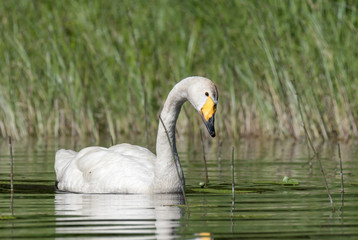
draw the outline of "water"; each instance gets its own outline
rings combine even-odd
[[[205,147],[208,164],[209,184],[207,188],[201,188],[198,183],[206,181],[200,143],[187,143],[179,145],[181,161],[185,175],[190,213],[186,210],[182,194],[134,195],[108,194],[80,194],[57,192],[54,187],[55,177],[53,167],[55,150],[61,147],[80,149],[89,143],[77,144],[70,140],[62,142],[46,143],[32,141],[14,142],[15,171],[15,192],[12,197],[9,191],[10,168],[8,144],[4,139],[0,144],[0,238],[15,238],[30,239],[43,238],[52,239],[91,238],[102,239],[109,238],[140,239],[234,239],[238,238],[257,239],[292,239],[301,238],[328,239],[358,238],[358,183],[357,144],[353,142],[341,146],[343,163],[345,192],[342,200],[339,163],[336,144],[327,143],[320,146],[320,157],[334,202],[335,212],[333,212],[325,189],[319,166],[315,159],[310,160],[306,144],[286,141],[274,141],[244,140],[234,145],[235,153],[235,177],[236,187],[235,202],[232,201],[231,186],[231,144],[223,142],[221,160],[218,160],[218,141],[206,142]],[[282,179],[286,176],[297,181],[299,185],[282,185]]]

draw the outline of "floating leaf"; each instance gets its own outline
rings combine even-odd
[[[190,190],[194,192],[210,193],[223,194],[231,194],[232,192],[232,190],[227,189],[223,189],[205,188],[191,188]],[[240,193],[252,193],[257,192],[259,191],[251,190],[235,190],[235,193],[239,194]]]
[[[289,178],[288,176],[284,176],[282,180],[283,185],[284,184],[297,185],[300,183],[295,179]]]
[[[16,219],[16,217],[15,216],[7,215],[0,215],[0,220],[9,220]]]

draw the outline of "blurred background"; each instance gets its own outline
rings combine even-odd
[[[0,135],[21,138],[32,136],[43,138],[57,138],[63,136],[89,137],[96,139],[103,135],[109,135],[116,142],[121,142],[121,136],[142,135],[147,131],[150,141],[155,142],[159,113],[167,95],[175,83],[188,76],[199,75],[213,79],[219,90],[219,103],[216,118],[216,127],[219,138],[237,139],[241,137],[251,136],[269,138],[299,138],[303,136],[302,119],[312,137],[325,139],[338,138],[345,139],[357,137],[358,109],[357,93],[358,77],[358,24],[357,1],[298,1],[273,0],[265,1],[200,1],[196,0],[116,1],[34,1],[24,0],[12,1],[2,0],[0,4]],[[189,105],[185,104],[177,126],[179,136],[198,135],[199,131],[192,130],[202,125],[200,117]]]

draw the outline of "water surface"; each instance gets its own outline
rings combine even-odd
[[[190,213],[186,209],[182,194],[133,195],[111,194],[85,194],[67,193],[56,191],[54,186],[55,176],[53,167],[55,150],[59,148],[70,148],[78,150],[91,143],[77,143],[73,139],[60,142],[38,142],[34,140],[15,142],[13,147],[15,162],[14,174],[15,178],[15,191],[12,197],[9,190],[10,170],[8,144],[6,140],[1,140],[0,147],[0,239],[19,238],[28,239],[43,238],[56,239],[87,238],[92,237],[97,239],[112,238],[139,239],[204,239],[237,238],[258,239],[262,238],[283,239],[308,238],[323,239],[358,238],[358,186],[357,143],[353,142],[341,145],[343,165],[345,193],[342,201],[339,161],[336,144],[328,143],[321,145],[317,144],[320,150],[320,157],[334,202],[335,211],[333,212],[326,192],[318,163],[308,151],[306,144],[286,141],[275,141],[243,140],[235,144],[223,142],[220,159],[217,140],[205,143],[206,155],[208,165],[209,185],[202,189],[198,183],[205,182],[205,174],[200,143],[179,143],[180,157],[185,176]],[[235,202],[232,201],[231,186],[231,148],[233,144],[235,151],[235,181],[236,187]],[[298,182],[298,185],[283,184],[282,179],[286,176]],[[105,142],[99,145],[106,146]]]

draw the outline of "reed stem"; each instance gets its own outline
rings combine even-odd
[[[231,230],[233,233],[234,223],[234,218],[235,202],[235,187],[234,174],[235,170],[234,161],[234,148],[232,145],[232,154],[231,163],[232,179],[232,199],[231,216]]]
[[[219,178],[221,178],[221,162],[222,146],[223,142],[220,138],[218,149],[218,164],[219,174]]]
[[[111,137],[111,146],[114,146],[114,140],[112,134]]]
[[[10,200],[10,204],[11,216],[14,216],[14,194],[15,193],[11,192]]]
[[[169,134],[165,125],[160,115],[159,118],[159,119],[161,123],[162,124],[166,134],[169,144],[171,148],[172,156],[173,162],[174,160],[174,164],[176,167],[177,175],[179,180],[181,184],[180,183],[181,188],[185,203],[188,213],[188,215],[190,215],[190,211],[186,195],[185,190],[183,184],[184,182],[180,175],[177,163],[176,164],[176,159],[172,143],[170,139]],[[179,159],[178,160],[179,162]]]
[[[222,148],[223,141],[221,140],[219,141],[218,152],[218,159],[221,164],[221,160]]]
[[[232,180],[232,198],[233,204],[234,206],[235,198],[235,185],[234,174],[235,170],[234,159],[234,148],[232,145],[232,153],[231,164]]]
[[[11,136],[9,136],[9,142],[10,158],[10,165],[11,169],[10,172],[11,176],[10,174],[11,178],[11,185],[10,190],[11,188],[11,193],[15,192],[14,191],[13,174],[14,176],[13,171],[14,161],[13,157],[12,144]]]
[[[202,151],[204,164],[205,172],[205,184],[207,187],[209,182],[208,173],[207,164],[205,152],[205,149],[202,133],[201,129],[200,131],[201,143],[202,147]]]
[[[340,145],[338,142],[338,150],[339,160],[340,170],[341,186],[341,197],[342,207],[344,204],[344,187],[343,172],[342,162],[341,155]]]
[[[325,187],[327,192],[332,209],[332,212],[336,212],[335,211],[333,200],[330,192],[323,167],[319,157],[318,153],[315,148],[312,142],[311,138],[308,133],[303,116],[301,106],[301,100],[299,94],[296,92],[297,97],[298,105],[299,112],[302,120],[302,124],[306,137],[311,148],[314,153],[316,159],[319,164],[320,169],[324,182]]]

